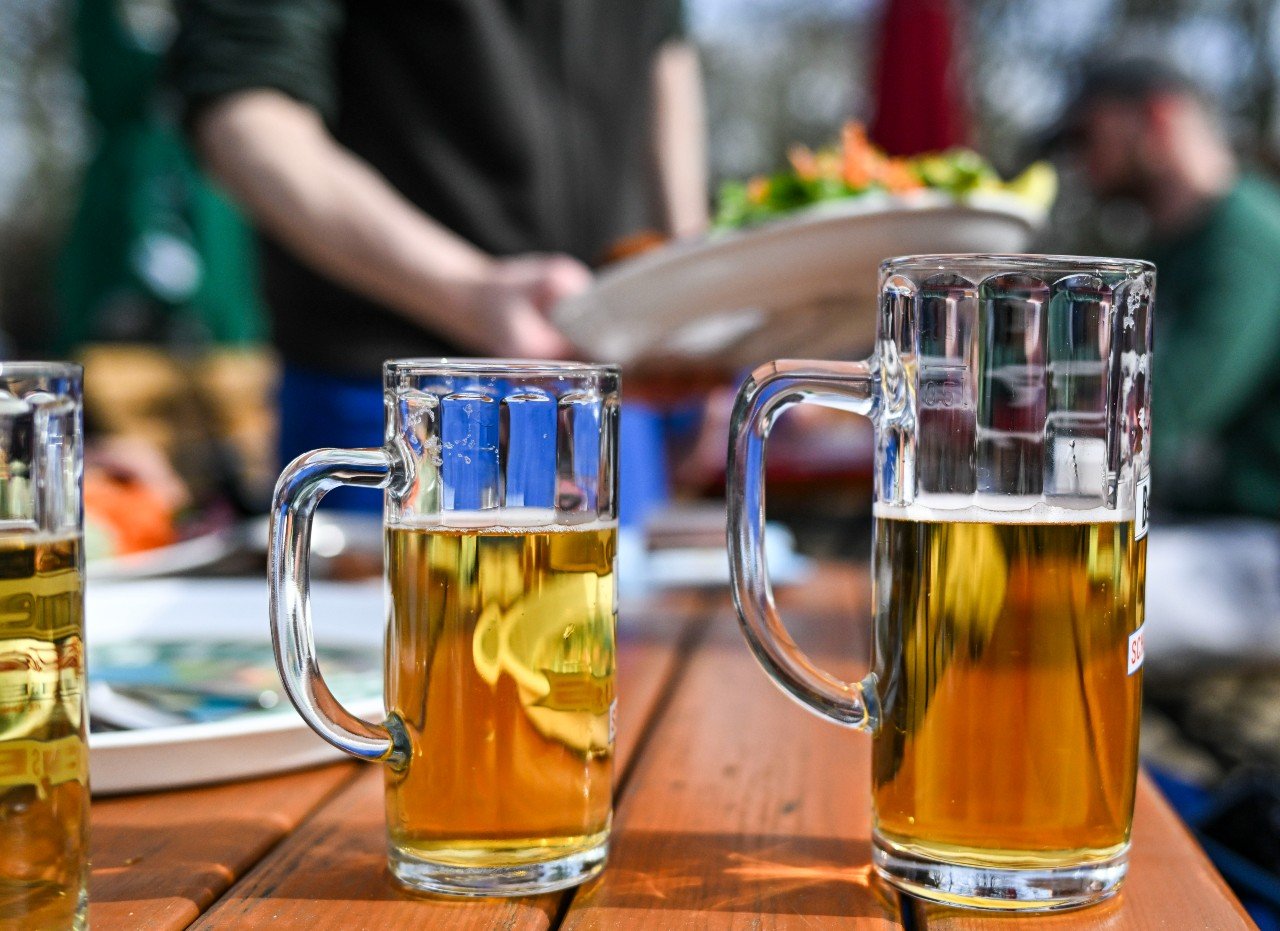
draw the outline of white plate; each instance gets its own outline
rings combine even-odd
[[[291,707],[267,713],[257,712],[215,722],[129,731],[90,734],[90,771],[92,790],[97,795],[162,789],[265,775],[342,758],[342,754],[317,737]],[[166,640],[204,638],[220,640],[258,638],[269,644],[268,594],[265,580],[164,580],[89,585],[86,594],[86,621],[91,663],[94,645],[151,638]],[[316,583],[312,586],[317,644],[339,646],[365,646],[381,655],[384,603],[381,582],[356,584]],[[348,704],[351,711],[375,722],[383,717],[381,701]]]
[[[86,561],[87,578],[93,582],[151,578],[178,574],[211,565],[234,551],[240,539],[236,528],[226,528],[172,544],[125,555],[93,558]]]
[[[926,191],[907,196],[873,195],[821,204],[751,229],[668,246],[613,266],[600,274],[593,288],[556,306],[552,319],[587,352],[600,359],[658,369],[713,366],[729,373],[776,357],[836,357],[868,348],[874,337],[874,309],[880,261],[902,254],[1024,251],[1034,230],[1044,222],[1044,213],[1008,194],[975,194],[962,203],[940,192]]]

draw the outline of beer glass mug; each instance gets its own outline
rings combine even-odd
[[[875,353],[862,362],[778,361],[757,369],[738,394],[730,441],[730,550],[734,593],[746,639],[766,671],[786,692],[823,717],[872,734],[873,860],[879,875],[905,891],[945,903],[983,908],[1044,910],[1084,905],[1114,893],[1125,874],[1136,779],[1144,607],[1153,266],[1137,261],[1046,256],[944,255],[895,258],[882,264]],[[862,414],[875,424],[872,672],[859,683],[843,682],[815,667],[789,637],[775,609],[762,547],[764,448],[769,429],[784,409],[808,402]]]
[[[39,930],[85,928],[87,907],[88,759],[84,653],[82,519],[82,396],[80,367],[69,363],[0,363],[0,927]]]
[[[565,888],[598,873],[606,858],[611,817],[615,652],[616,463],[619,377],[614,366],[497,360],[404,360],[385,363],[385,444],[377,450],[320,449],[294,459],[279,479],[273,506],[270,565],[273,641],[284,686],[301,715],[324,739],[355,757],[386,762],[386,807],[390,871],[401,883],[421,890],[468,895],[517,895]],[[385,647],[385,722],[376,726],[351,715],[333,698],[317,667],[309,609],[307,559],[312,514],[324,492],[340,484],[383,488],[387,621]]]

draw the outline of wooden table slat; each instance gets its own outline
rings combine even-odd
[[[200,929],[306,928],[310,931],[354,931],[405,926],[476,931],[491,929],[549,929],[565,894],[518,899],[467,900],[408,895],[391,879],[385,867],[385,839],[382,771],[370,763],[357,782],[331,801],[213,906],[194,927]],[[694,618],[664,614],[637,630],[624,628],[620,634],[617,768],[624,774],[638,739],[677,665],[681,629]]]
[[[1034,920],[1037,931],[1061,927],[1226,929],[1252,926],[1238,902],[1150,782],[1142,779],[1135,825],[1133,866],[1127,887],[1114,902],[1083,911],[1023,918],[929,906],[893,892],[869,876],[868,740],[816,719],[784,698],[767,682],[733,629],[731,613],[718,617],[664,715],[620,805],[614,853],[607,873],[576,895],[565,918],[566,929],[665,928],[696,920],[698,927],[897,927],[894,904],[907,903],[906,925],[938,931],[973,931],[998,925],[1004,931]],[[797,638],[821,664],[849,677],[865,652],[865,625],[857,623],[867,596],[864,574],[827,572],[812,585],[781,600]]]
[[[376,764],[362,764],[360,778],[310,819],[219,900],[192,926],[196,929],[304,928],[315,931],[355,931],[402,927],[442,928],[484,931],[493,928],[516,929],[548,929],[560,901],[557,895],[519,899],[469,900],[407,895],[391,878],[385,867],[386,854],[382,772]]]
[[[619,648],[618,799],[610,866],[598,880],[578,890],[531,899],[471,900],[411,896],[394,884],[384,869],[383,774],[376,766],[345,763],[271,779],[94,802],[91,919],[95,930],[205,928],[377,929],[395,927],[458,929],[566,929],[723,928],[925,928],[935,931],[1015,930],[1034,920],[1036,931],[1059,928],[1228,929],[1253,925],[1174,814],[1145,778],[1140,786],[1131,878],[1112,903],[1084,911],[1024,918],[931,907],[899,895],[871,877],[867,793],[870,741],[809,715],[771,686],[742,643],[724,592],[686,593],[638,602],[626,610]],[[798,642],[833,673],[852,678],[866,664],[868,591],[866,569],[823,567],[809,583],[779,595]]]
[[[356,764],[340,764],[251,782],[95,800],[92,807],[91,848],[90,923],[96,929],[147,929],[157,931],[184,928],[320,805],[355,777]]]
[[[872,881],[869,868],[869,813],[864,800],[871,744],[864,736],[843,731],[806,713],[771,686],[736,633],[731,612],[722,604],[666,709],[620,801],[610,865],[603,875],[575,895],[565,919],[565,929],[776,928],[901,928],[896,894]],[[798,630],[805,641],[820,647],[845,647],[829,661],[867,655],[865,636],[847,618],[831,615],[813,630]]]

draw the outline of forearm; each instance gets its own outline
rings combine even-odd
[[[196,123],[197,146],[210,170],[250,213],[257,224],[308,263],[340,283],[444,334],[465,339],[465,297],[488,272],[491,258],[420,212],[369,166],[333,140],[314,110],[280,93],[266,90],[236,94],[210,108]]]
[[[669,42],[660,49],[653,70],[653,147],[657,173],[668,232],[677,237],[697,234],[704,231],[708,222],[705,109],[703,99],[701,72],[696,48],[686,42]]]

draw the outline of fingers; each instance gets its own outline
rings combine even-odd
[[[473,335],[466,341],[484,351],[515,357],[549,359],[571,359],[580,357],[580,351],[548,321],[548,316],[557,303],[589,288],[592,278],[589,268],[567,255],[530,254],[497,260],[490,278],[477,296],[476,311],[469,319]]]
[[[582,263],[568,255],[558,254],[529,254],[501,260],[497,272],[497,277],[522,293],[544,316],[560,301],[584,291],[590,287],[592,276],[590,270]]]
[[[513,355],[530,358],[553,359],[573,359],[579,354],[577,349],[557,330],[544,318],[539,310],[531,306],[525,310],[516,313],[512,323]]]
[[[534,302],[543,313],[547,313],[560,301],[586,291],[592,283],[592,275],[587,266],[577,260],[565,255],[551,255],[544,258],[543,274],[538,282],[538,287],[534,296]]]

